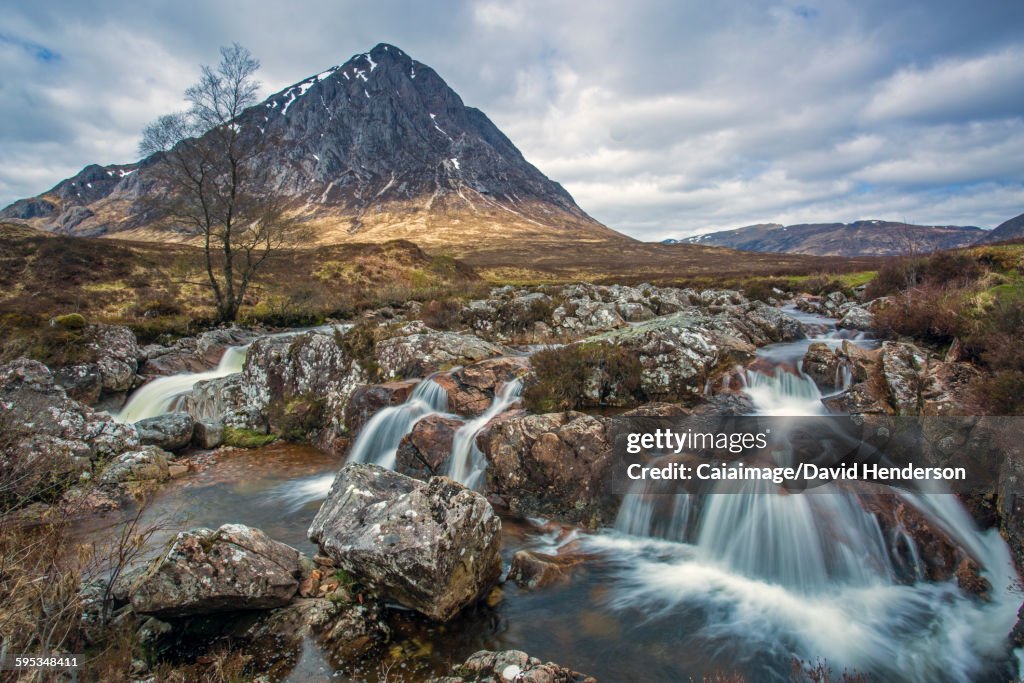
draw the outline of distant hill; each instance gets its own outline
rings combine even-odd
[[[997,242],[1012,239],[1024,238],[1024,213],[1004,222],[983,236],[979,242],[986,243]]]
[[[785,226],[773,223],[756,225],[691,237],[683,240],[665,240],[669,244],[685,243],[724,247],[753,252],[801,254],[824,256],[886,256],[914,253],[922,253],[968,246],[986,236],[985,230],[971,226],[925,226],[878,220],[864,220],[848,224],[840,223],[805,224]]]

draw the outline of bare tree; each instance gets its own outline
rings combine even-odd
[[[217,67],[201,66],[201,79],[184,93],[190,109],[163,116],[145,128],[139,150],[143,156],[158,155],[151,171],[156,182],[150,200],[169,218],[185,223],[188,229],[202,238],[206,269],[220,321],[235,321],[250,283],[265,260],[276,251],[298,239],[298,224],[288,213],[284,198],[274,191],[268,153],[279,142],[261,128],[262,118],[242,114],[256,102],[260,83],[254,78],[260,64],[247,49],[236,43],[221,49],[221,60]]]

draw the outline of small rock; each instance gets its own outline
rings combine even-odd
[[[193,437],[194,425],[194,420],[188,413],[180,412],[178,413],[169,413],[138,421],[134,425],[138,433],[140,442],[144,445],[154,445],[168,451],[178,451],[189,445]]]
[[[194,422],[194,428],[192,436],[192,444],[198,448],[206,450],[210,450],[218,447],[223,443],[224,431],[224,427],[222,423],[218,421],[212,421],[200,420]]]

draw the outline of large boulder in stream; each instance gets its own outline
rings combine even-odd
[[[614,520],[616,503],[609,491],[608,481],[613,458],[607,422],[603,419],[576,412],[536,415],[512,412],[491,422],[477,435],[477,445],[488,460],[487,487],[489,492],[501,498],[510,509],[521,514],[545,516],[573,523],[583,523],[593,526]]]
[[[195,423],[191,415],[186,412],[174,412],[160,415],[138,421],[134,424],[139,436],[140,443],[144,445],[153,445],[168,451],[178,451],[188,446],[192,441]]]
[[[60,485],[71,485],[81,473],[89,471],[119,454],[139,446],[138,436],[133,426],[117,423],[105,412],[95,412],[86,406],[68,397],[64,389],[57,385],[50,370],[40,362],[22,359],[0,366],[0,478],[9,484],[7,495],[29,499],[43,493],[51,495],[59,491]]]
[[[392,336],[377,342],[374,355],[382,377],[388,379],[403,377],[424,377],[436,371],[509,354],[509,350],[470,334],[435,331],[420,323],[412,323],[395,330]]]
[[[238,524],[226,524],[215,530],[201,528],[179,533],[167,551],[155,560],[131,587],[130,600],[135,613],[165,618],[241,610],[274,608],[287,604],[297,593],[303,571],[298,550],[271,539],[261,530]]]
[[[597,683],[597,679],[550,662],[545,663],[519,650],[479,651],[470,656],[465,662],[453,669],[451,675],[439,678],[431,679],[431,683]]]
[[[347,571],[354,579],[384,597],[439,621],[448,621],[463,608],[477,601],[501,575],[500,541],[501,522],[487,501],[480,495],[445,477],[434,477],[425,483],[375,465],[349,464],[340,469],[327,498],[311,524],[308,535],[338,567]]]

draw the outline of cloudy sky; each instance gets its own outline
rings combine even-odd
[[[762,222],[794,223],[872,218],[991,227],[1024,211],[1024,2],[996,1],[707,2],[672,0],[373,2],[340,0],[220,2],[209,0],[150,3],[107,0],[13,0],[0,18],[0,205],[42,192],[87,164],[133,162],[141,128],[156,116],[181,107],[181,93],[197,76],[199,64],[217,62],[219,46],[238,40],[262,60],[261,77],[268,94],[383,42],[393,43],[438,71],[469,105],[481,108],[542,171],[565,186],[584,209],[610,226],[646,240],[674,237]]]

